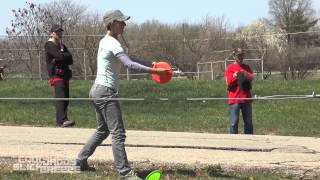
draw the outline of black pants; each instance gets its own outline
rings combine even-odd
[[[63,123],[63,122],[68,120],[67,112],[68,110],[69,101],[67,100],[57,100],[56,103],[56,122],[57,126],[61,126]],[[69,81],[67,80],[63,80],[65,81],[57,81],[54,86],[55,92],[55,98],[69,98]]]

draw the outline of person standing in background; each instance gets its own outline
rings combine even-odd
[[[244,123],[244,134],[253,134],[252,111],[252,101],[244,98],[251,98],[251,83],[254,78],[253,73],[249,66],[243,63],[244,55],[244,51],[240,48],[234,48],[232,55],[235,62],[227,66],[225,74],[225,78],[227,86],[227,98],[232,98],[228,100],[229,110],[230,130],[230,134],[238,134],[238,130],[239,116],[240,110],[241,110]],[[232,99],[233,98],[240,98],[238,99]]]
[[[49,79],[49,84],[54,87],[55,98],[69,98],[69,81],[72,76],[72,72],[68,66],[73,64],[73,59],[71,54],[65,45],[61,42],[63,30],[59,25],[53,25],[50,31],[50,36],[49,40],[45,44],[45,49],[46,61]],[[75,122],[68,118],[68,110],[69,100],[56,100],[56,126],[61,127],[70,127],[75,125]]]

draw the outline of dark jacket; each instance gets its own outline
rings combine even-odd
[[[66,46],[63,45],[63,50],[60,49],[55,43],[51,41],[47,41],[45,45],[46,62],[49,78],[52,78],[57,76],[62,78],[66,80],[68,80],[72,77],[72,73],[69,67],[69,65],[73,65],[73,59],[71,54],[68,50]]]

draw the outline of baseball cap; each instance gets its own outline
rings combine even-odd
[[[103,15],[103,19],[105,23],[105,24],[109,25],[108,24],[113,22],[114,21],[125,21],[130,19],[130,16],[126,16],[119,10],[111,10],[107,12],[106,12],[104,16]]]
[[[233,49],[233,53],[232,51],[233,55],[237,56],[236,55],[244,54],[244,53],[242,49],[243,48],[237,48]]]
[[[53,32],[64,31],[59,25],[55,24],[51,27],[50,32],[50,33]]]

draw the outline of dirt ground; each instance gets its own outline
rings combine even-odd
[[[274,136],[262,135],[239,135],[219,134],[197,133],[173,132],[147,131],[127,131],[126,148],[129,160],[136,163],[165,164],[184,164],[192,166],[215,165],[220,165],[224,168],[259,168],[283,171],[304,175],[309,174],[320,175],[320,139],[311,137]],[[0,126],[0,158],[41,157],[55,157],[63,159],[75,159],[82,146],[94,131],[94,129],[72,128],[23,127],[13,126]],[[96,151],[90,159],[98,161],[111,161],[113,160],[109,137]]]

